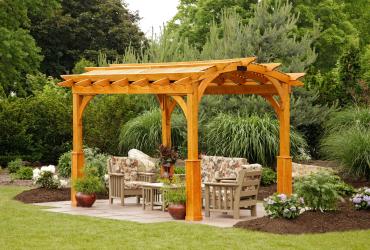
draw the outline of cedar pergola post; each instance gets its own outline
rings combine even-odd
[[[292,160],[290,154],[290,104],[289,95],[293,86],[304,86],[298,79],[305,73],[284,73],[276,70],[280,63],[252,63],[256,60],[255,56],[245,58],[191,62],[158,63],[138,64],[114,64],[107,67],[86,67],[87,72],[79,75],[65,75],[61,77],[66,81],[57,84],[60,86],[72,88],[73,98],[73,140],[72,163],[72,181],[82,177],[82,173],[84,162],[82,130],[82,120],[83,112],[90,100],[97,94],[152,94],[157,95],[161,107],[162,127],[162,143],[166,146],[171,146],[171,115],[177,104],[183,111],[187,121],[188,156],[186,162],[186,184],[187,202],[186,206],[187,212],[186,219],[192,221],[202,219],[201,186],[201,174],[198,147],[198,114],[199,104],[203,95],[242,94],[254,94],[263,96],[273,107],[279,120],[280,126],[279,132],[280,136],[279,147],[280,151],[277,160],[278,184],[278,193],[292,194]],[[76,206],[75,193],[72,187],[71,192],[72,205]]]
[[[198,112],[199,106],[198,95],[198,91],[197,87],[193,87],[193,93],[187,95],[187,141],[188,157],[186,161],[186,192],[187,196],[186,209],[186,220],[193,221],[202,220],[202,206],[201,197],[202,193],[201,186],[201,176],[200,163],[198,149]]]
[[[278,114],[279,124],[279,134],[280,138],[279,145],[279,156],[277,156],[277,189],[278,193],[284,193],[288,195],[292,194],[292,158],[290,155],[290,107],[289,84],[282,84],[282,97],[281,95],[282,108]]]

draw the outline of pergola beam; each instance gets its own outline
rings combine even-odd
[[[266,94],[270,95],[274,95],[278,94],[278,93],[274,86],[270,84],[268,85],[233,85],[235,86],[230,85],[210,86],[207,87],[204,93],[204,94],[209,95],[214,95],[233,94],[251,94],[266,95]]]

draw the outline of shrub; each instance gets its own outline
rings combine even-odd
[[[326,122],[325,126],[326,128],[329,132],[346,130],[351,128],[355,125],[359,126],[364,129],[370,129],[370,108],[360,107],[351,107],[342,111],[333,113],[328,121]]]
[[[31,180],[33,176],[33,169],[30,167],[24,167],[22,166],[15,174],[16,179],[25,180]]]
[[[243,117],[238,115],[220,114],[206,125],[205,132],[205,147],[208,155],[220,155],[232,157],[241,157],[246,158],[251,162],[257,162],[266,165],[270,165],[274,162],[279,149],[279,125],[277,120],[265,115],[261,117],[254,115]],[[291,149],[293,157],[297,157],[305,151],[307,145],[302,136],[301,136],[292,129],[291,134]]]
[[[272,184],[276,183],[277,179],[277,174],[271,168],[267,167],[263,167],[262,169],[262,173],[261,182],[262,186],[268,186]]]
[[[340,181],[340,177],[337,177],[337,181],[335,185],[335,188],[338,194],[343,197],[348,196],[350,196],[354,194],[355,193],[355,189],[350,185],[346,183],[341,180]]]
[[[364,188],[359,189],[351,199],[356,209],[360,210],[365,209],[370,209],[370,188],[366,187],[362,187]]]
[[[119,140],[120,140],[120,148],[122,153],[126,153],[129,149],[135,148],[140,150],[150,155],[156,155],[158,147],[161,143],[161,113],[159,109],[154,109],[144,113],[128,122],[122,127]],[[176,146],[180,146],[184,144],[185,140],[186,123],[182,115],[178,113],[173,113],[172,115],[171,136],[172,134],[172,145]]]
[[[97,176],[103,180],[104,176],[107,172],[107,163],[108,155],[100,153],[98,149],[94,148],[84,148],[85,160],[85,167],[88,169],[92,167],[96,167],[97,169]],[[71,167],[72,163],[71,156],[71,151],[70,151],[61,155],[58,162],[58,172],[60,176],[67,178],[71,176]]]
[[[82,178],[76,180],[73,184],[74,187],[77,192],[80,192],[86,194],[93,194],[101,192],[105,190],[103,183],[97,174],[97,169],[92,167],[88,170],[85,166],[85,176]]]
[[[186,202],[186,192],[185,185],[184,181],[180,180],[182,179],[175,176],[174,176],[171,182],[167,180],[163,180],[164,184],[162,188],[162,192],[163,190],[165,197],[166,195],[166,201],[171,204],[185,204]]]
[[[20,169],[23,165],[22,159],[18,158],[17,159],[12,161],[8,163],[8,169],[9,173],[15,173],[20,170]]]
[[[297,194],[294,194],[289,197],[288,197],[284,194],[275,194],[265,199],[265,203],[264,204],[265,210],[268,216],[272,218],[276,218],[280,217],[288,219],[293,219],[299,216],[301,211],[304,207],[304,202],[303,198],[298,198]]]
[[[306,205],[313,210],[318,210],[322,211],[335,209],[337,202],[340,197],[336,188],[338,177],[329,172],[321,171],[322,172],[312,173],[310,175],[301,177],[295,180],[294,187],[295,192],[300,196],[304,198]]]
[[[55,166],[51,165],[47,166],[44,166],[39,169],[37,168],[33,170],[33,179],[35,183],[39,185],[43,188],[50,189],[57,189],[60,184],[60,182],[57,175],[55,175]]]
[[[357,177],[364,177],[370,180],[370,129],[364,129],[358,126],[350,128],[332,132],[322,141],[322,151],[327,158],[339,162],[344,172]]]

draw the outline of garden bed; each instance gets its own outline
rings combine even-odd
[[[15,196],[14,199],[25,203],[40,203],[45,202],[64,201],[68,201],[71,199],[70,192],[71,194],[70,188],[55,189],[35,188],[37,189],[32,189],[24,191],[21,193]],[[96,199],[108,199],[108,194],[98,194]]]
[[[320,233],[340,231],[357,230],[370,229],[370,211],[360,210],[361,211],[355,210],[351,202],[348,201],[342,202],[338,205],[338,210],[324,213],[318,212],[307,211],[300,215],[298,218],[290,220],[281,218],[273,219],[266,217],[259,218],[252,220],[239,222],[233,226],[235,227],[249,230],[266,232],[280,234],[295,234],[316,233]]]

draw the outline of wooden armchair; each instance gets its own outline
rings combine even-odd
[[[142,191],[141,187],[142,183],[155,182],[156,173],[142,172],[137,171],[138,164],[137,160],[126,157],[111,157],[108,161],[109,190],[109,201],[112,205],[114,197],[121,199],[121,205],[124,205],[124,197],[136,196],[137,200],[137,203],[140,203],[140,197],[142,197]]]
[[[256,210],[257,198],[262,172],[261,170],[251,170],[243,169],[239,171],[237,179],[233,181],[232,179],[224,180],[220,179],[220,182],[208,182],[204,183],[205,187],[205,216],[210,217],[210,211],[216,211],[230,213],[232,212],[234,219],[240,219],[240,209],[251,209],[251,215],[256,217]]]

